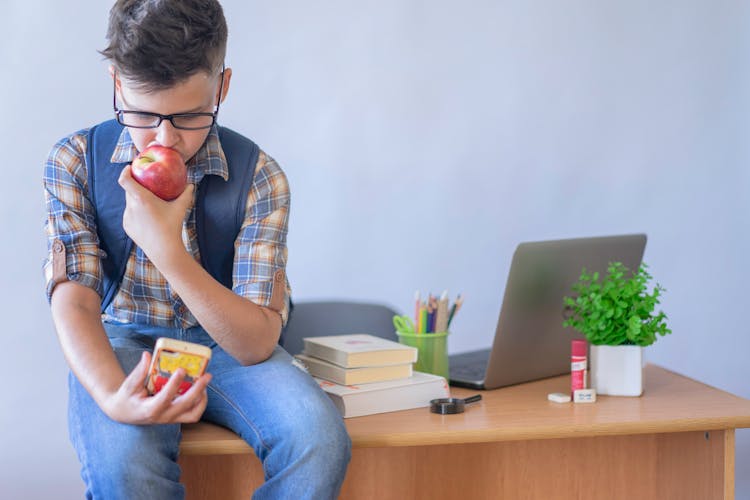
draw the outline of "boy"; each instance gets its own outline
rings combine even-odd
[[[204,419],[232,429],[247,441],[264,464],[266,482],[256,492],[256,498],[336,498],[350,457],[351,442],[338,412],[311,377],[296,367],[277,341],[288,313],[288,285],[285,276],[289,192],[286,178],[274,160],[256,148],[257,161],[242,167],[255,170],[249,189],[238,198],[241,227],[222,251],[233,252],[228,281],[202,268],[204,241],[220,241],[221,236],[212,226],[200,227],[196,211],[209,201],[199,198],[197,187],[208,181],[227,185],[240,177],[231,176],[240,149],[251,151],[253,143],[216,125],[216,114],[230,87],[231,69],[223,67],[228,28],[217,0],[118,0],[111,10],[105,55],[111,62],[116,122],[101,123],[96,129],[114,131],[112,143],[87,128],[60,141],[51,152],[45,168],[46,228],[51,255],[45,265],[48,298],[61,347],[72,371],[69,381],[69,431],[81,464],[87,498],[183,498],[177,462],[181,423]],[[186,374],[179,368],[160,392],[150,397],[144,387],[151,349],[159,336],[201,343],[213,349],[208,371],[182,396],[177,391]],[[165,202],[133,180],[129,164],[139,152],[153,143],[178,150],[188,167],[188,188],[174,201]],[[133,243],[123,255],[122,274],[112,272],[117,241],[130,239]],[[107,235],[106,228],[124,231],[120,240]],[[124,193],[124,208],[112,202]],[[227,136],[236,138],[230,149],[224,141]]]

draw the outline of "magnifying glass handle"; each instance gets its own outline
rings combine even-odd
[[[479,393],[475,395],[464,399],[464,404],[472,403],[478,401],[479,401],[483,398],[482,397]]]

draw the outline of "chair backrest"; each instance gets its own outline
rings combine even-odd
[[[393,316],[399,313],[387,306],[379,304],[337,301],[322,302],[296,302],[285,329],[283,346],[292,355],[301,353],[303,349],[303,337],[308,337],[357,333],[366,333],[391,340],[398,341],[393,324]]]

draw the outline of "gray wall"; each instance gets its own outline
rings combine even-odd
[[[251,136],[286,168],[293,190],[289,270],[296,299],[345,298],[381,301],[407,311],[415,289],[464,293],[466,302],[454,325],[449,347],[456,352],[487,346],[496,321],[511,255],[518,241],[642,231],[650,235],[645,258],[657,280],[668,289],[662,304],[674,333],[647,350],[648,360],[744,397],[750,397],[746,318],[750,147],[750,3],[738,1],[481,1],[467,2],[392,0],[350,2],[224,1],[230,28],[229,63],[236,73],[221,121]],[[47,151],[60,136],[110,116],[111,88],[105,64],[95,50],[103,47],[108,2],[4,0],[0,129],[4,182],[0,183],[0,277],[6,349],[0,371],[6,386],[0,404],[0,498],[73,498],[82,492],[76,459],[67,441],[65,417],[66,366],[59,349],[42,292],[41,260],[43,256],[41,170]],[[750,435],[740,430],[737,441],[737,498],[750,498]]]

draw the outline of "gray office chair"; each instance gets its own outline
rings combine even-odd
[[[394,315],[400,314],[387,306],[378,304],[339,301],[333,302],[295,302],[283,335],[283,347],[292,355],[301,353],[303,349],[303,337],[360,333],[366,333],[398,342],[392,320]]]

